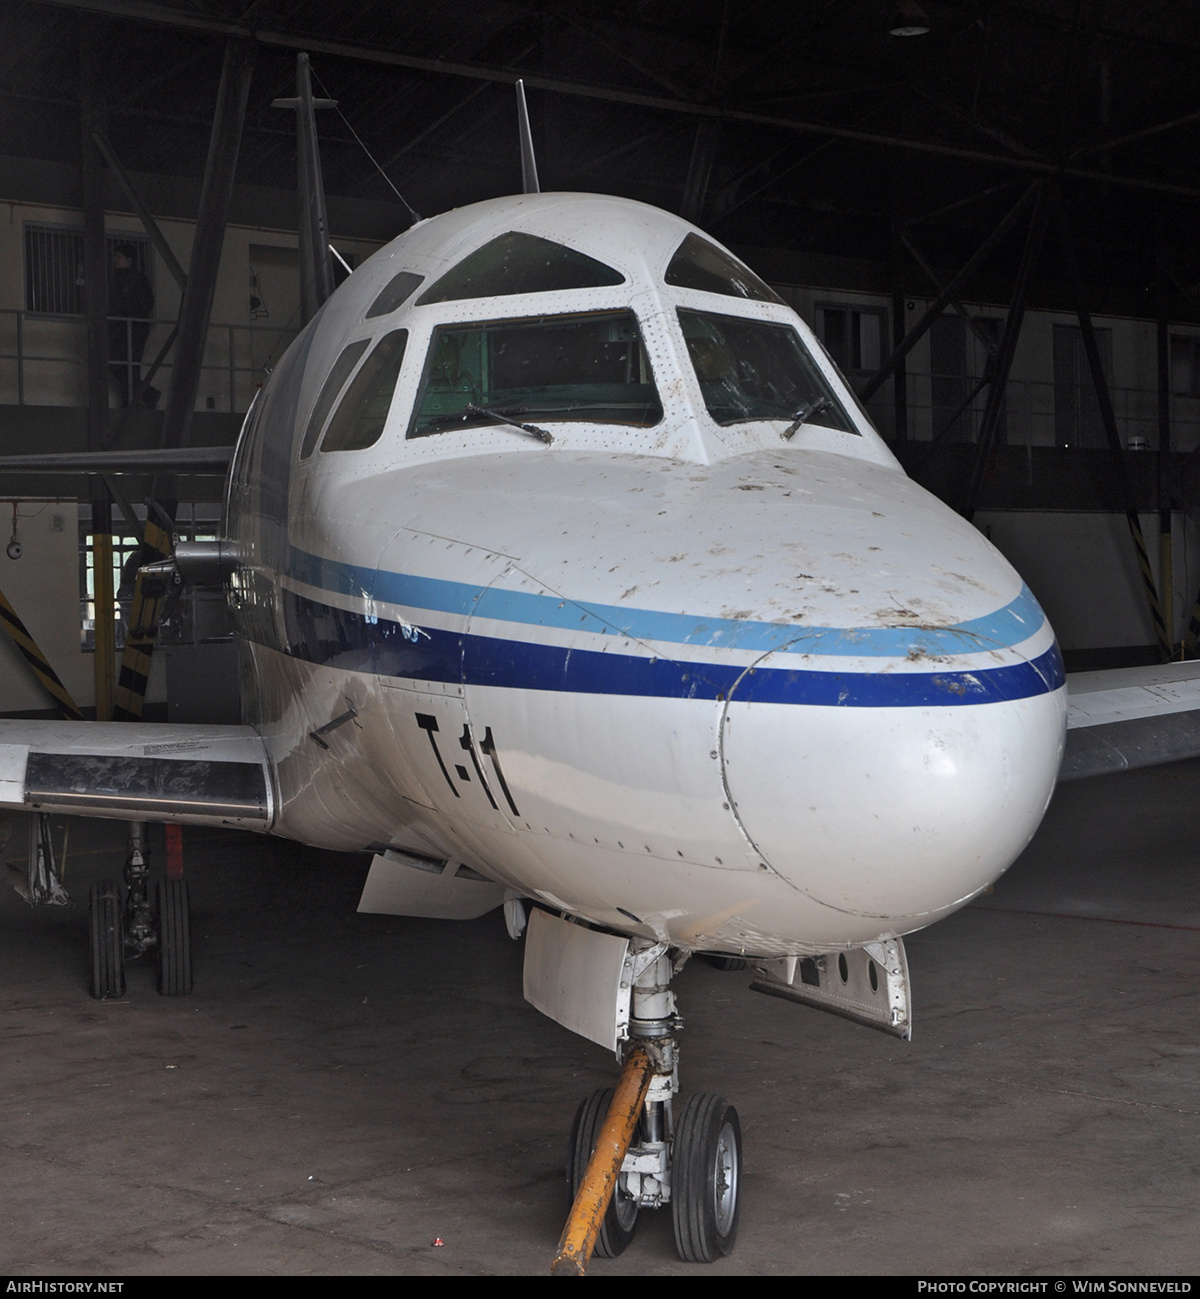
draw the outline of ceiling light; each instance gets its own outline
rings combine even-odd
[[[916,0],[901,0],[890,28],[890,35],[902,37],[912,37],[928,34],[931,28],[928,17]]]

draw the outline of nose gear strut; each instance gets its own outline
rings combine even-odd
[[[632,939],[629,945],[631,999],[621,1078],[615,1091],[599,1090],[579,1105],[568,1151],[567,1183],[571,1208],[551,1270],[554,1275],[583,1275],[594,1249],[601,1257],[617,1257],[633,1239],[639,1210],[671,1204],[677,1250],[684,1261],[711,1262],[733,1250],[738,1227],[742,1142],[737,1112],[718,1095],[692,1095],[676,1121],[673,1100],[678,1090],[678,1033],[682,1026],[669,983],[687,958],[686,953],[673,964],[664,944]]]

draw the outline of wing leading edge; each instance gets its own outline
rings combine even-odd
[[[1190,661],[1143,667],[1068,675],[1068,727],[1065,752],[1058,780],[1063,781],[1150,766],[1200,756],[1200,662]]]
[[[267,832],[275,819],[269,761],[262,738],[252,727],[134,723],[110,723],[0,720],[0,809],[74,814],[105,818],[232,826]]]

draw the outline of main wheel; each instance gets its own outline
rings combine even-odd
[[[109,999],[121,997],[125,992],[123,910],[119,892],[113,880],[103,880],[92,885],[89,895],[89,909],[90,995],[96,999]]]
[[[169,997],[191,993],[193,980],[190,946],[189,909],[186,881],[168,878],[159,881],[157,889],[158,947],[158,992]]]
[[[568,1151],[567,1176],[568,1210],[573,1203],[610,1106],[614,1094],[612,1089],[602,1089],[594,1092],[580,1104],[574,1119]],[[623,1252],[634,1238],[639,1204],[623,1190],[619,1180],[605,1214],[594,1252],[603,1258],[615,1258]]]
[[[740,1126],[736,1110],[717,1094],[691,1096],[683,1110],[674,1135],[671,1165],[673,1222],[677,1250],[681,1259],[692,1262],[712,1262],[733,1251],[739,1222],[742,1149]]]

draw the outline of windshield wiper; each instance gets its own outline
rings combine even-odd
[[[522,412],[524,408],[510,408],[509,412],[470,404],[464,406],[464,412],[470,415],[483,415],[527,433],[547,445],[553,442],[552,433],[539,426],[521,423],[511,416]]]
[[[470,419],[481,416],[516,428],[534,437],[548,445],[552,443],[553,438],[549,431],[534,425],[524,424],[515,420],[510,416],[524,412],[525,407],[518,407],[501,410],[469,404],[459,410],[431,418],[426,426],[428,430],[440,429],[456,423],[464,423]]]
[[[790,439],[804,423],[814,416],[832,408],[833,404],[827,395],[813,399],[799,410],[791,423],[781,436],[786,440]]]

